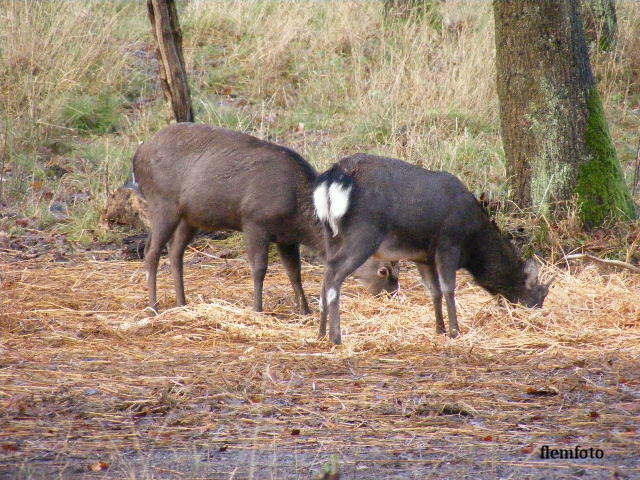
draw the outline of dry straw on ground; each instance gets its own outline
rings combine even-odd
[[[115,478],[313,478],[335,452],[345,478],[566,478],[582,471],[581,478],[640,478],[638,453],[640,400],[638,357],[640,350],[640,277],[630,272],[603,271],[593,266],[543,267],[542,277],[558,276],[543,310],[503,305],[459,274],[457,301],[464,335],[456,341],[435,335],[432,309],[415,272],[406,265],[401,276],[402,290],[396,298],[371,298],[352,282],[346,286],[343,301],[344,345],[336,348],[316,339],[317,315],[305,317],[293,314],[291,291],[280,263],[271,266],[265,287],[266,314],[252,313],[250,270],[243,259],[219,259],[214,249],[190,250],[185,264],[189,307],[172,309],[173,293],[166,263],[160,270],[162,313],[149,319],[144,313],[146,290],[141,262],[99,261],[90,254],[65,263],[46,257],[22,261],[7,251],[0,256],[0,478],[44,478],[100,475]],[[604,460],[539,460],[540,445],[595,447],[605,451]],[[322,268],[306,264],[303,273],[308,294],[316,301]]]

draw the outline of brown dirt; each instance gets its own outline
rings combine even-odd
[[[61,263],[51,255],[22,260],[6,248],[0,255],[0,478],[138,478],[280,479],[317,478],[336,453],[342,479],[481,479],[640,478],[638,451],[640,419],[640,278],[632,273],[599,270],[593,265],[565,268],[543,267],[543,276],[559,275],[543,309],[535,311],[502,304],[459,274],[458,299],[463,337],[453,340],[435,335],[431,307],[413,269],[404,266],[401,277],[402,292],[395,298],[371,298],[352,282],[346,285],[343,300],[343,347],[316,340],[317,316],[294,315],[290,288],[280,264],[272,265],[266,279],[264,315],[251,312],[251,271],[243,259],[216,259],[216,246],[189,250],[186,261],[186,283],[190,306],[167,310],[174,298],[166,262],[160,272],[160,289],[164,312],[150,319],[143,311],[147,299],[141,262],[104,261],[105,252],[88,252]],[[603,449],[603,459],[541,460],[540,446]],[[306,264],[303,273],[308,294],[316,301],[322,268]]]

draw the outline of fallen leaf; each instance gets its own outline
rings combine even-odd
[[[296,436],[300,435],[301,432],[300,429],[295,428],[291,430],[291,434],[292,436]]]
[[[600,417],[600,414],[598,412],[594,411],[590,411],[589,413],[589,417],[593,419],[596,419]]]
[[[0,447],[3,451],[10,452],[14,452],[19,451],[20,448],[19,447],[16,443],[4,443],[6,444],[2,444]]]
[[[521,449],[521,453],[526,454],[528,454],[532,453],[534,449],[533,445],[529,445],[527,446],[526,446]]]
[[[526,393],[530,395],[541,396],[551,396],[558,395],[559,393],[558,389],[552,386],[546,386],[540,387],[534,387],[530,386],[525,389]]]
[[[488,435],[484,437],[483,440],[484,441],[490,442],[494,440],[493,439],[492,435]]]
[[[110,467],[109,463],[103,461],[99,461],[94,463],[89,466],[89,470],[95,472],[106,470]]]

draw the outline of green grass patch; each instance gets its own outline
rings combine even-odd
[[[65,126],[72,128],[83,134],[97,134],[99,135],[114,132],[119,127],[122,110],[122,104],[120,99],[107,93],[102,93],[97,95],[84,94],[73,97],[66,104],[62,112],[62,121]]]

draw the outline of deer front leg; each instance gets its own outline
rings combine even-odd
[[[460,257],[460,248],[448,246],[450,247],[440,248],[436,251],[436,265],[440,288],[443,294],[446,303],[449,322],[449,336],[454,339],[460,334],[457,319],[455,299],[456,273]]]
[[[434,265],[422,263],[416,263],[423,284],[430,293],[434,307],[436,323],[436,334],[445,334],[446,332],[443,316],[442,303],[443,294],[441,290],[437,273]]]

